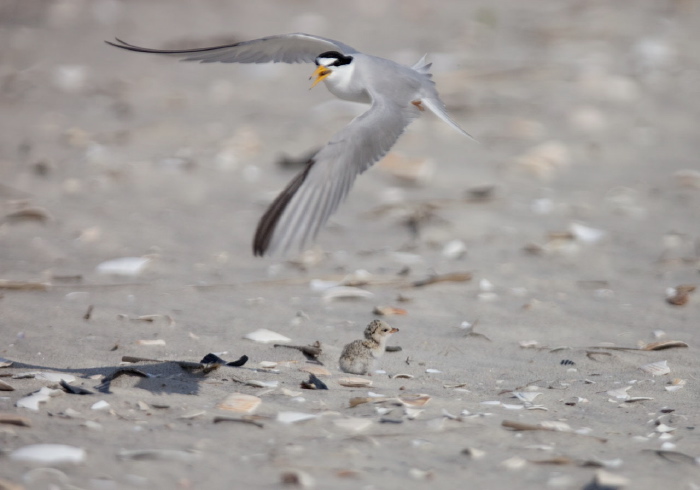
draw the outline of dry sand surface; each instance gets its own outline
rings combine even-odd
[[[676,287],[698,285],[700,257],[700,6],[694,0],[617,2],[585,1],[309,1],[4,0],[0,5],[0,357],[14,363],[0,369],[4,390],[0,399],[0,489],[235,488],[562,488],[700,489],[699,395],[700,293]],[[478,142],[468,140],[428,113],[413,123],[386,160],[360,177],[347,200],[308,252],[293,260],[252,258],[251,242],[256,223],[268,203],[299,169],[278,165],[281,155],[302,156],[322,144],[364,107],[339,102],[322,87],[308,90],[312,65],[203,65],[116,50],[102,42],[115,37],[150,47],[197,47],[297,30],[339,39],[361,50],[410,64],[429,52],[438,87],[452,115]],[[337,358],[344,344],[359,338],[379,305],[402,309],[382,318],[399,330],[388,343],[403,350],[386,354],[364,388],[343,386]],[[259,328],[277,332],[298,347],[320,342],[318,361],[308,361],[301,351],[243,339]],[[245,365],[208,370],[197,364],[209,352],[231,362],[248,355]],[[55,374],[70,375],[68,385],[93,392],[83,396],[60,389]],[[329,390],[302,388],[314,368]],[[111,268],[109,261],[127,257],[148,259]],[[34,444],[66,444],[39,453]],[[126,363],[124,356],[157,360]],[[128,371],[104,384],[120,368]]]

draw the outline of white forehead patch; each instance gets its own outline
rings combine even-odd
[[[317,62],[321,65],[326,67],[339,60],[336,59],[338,58],[317,58]]]

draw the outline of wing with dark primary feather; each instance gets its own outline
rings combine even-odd
[[[218,46],[181,50],[163,50],[140,47],[125,42],[119,39],[115,42],[105,41],[109,45],[128,50],[138,52],[169,55],[178,57],[185,61],[199,61],[205,63],[217,62],[228,63],[262,63],[273,62],[296,63],[313,62],[318,55],[324,52],[336,50],[345,54],[358,52],[353,48],[340,42],[325,38],[302,33],[294,33],[267,37],[254,40]]]
[[[413,119],[418,116],[418,111],[403,107],[389,100],[375,98],[372,107],[333,136],[327,145],[312,158],[305,169],[294,178],[270,206],[259,222],[253,244],[254,254],[259,256],[284,254],[291,251],[300,251],[319,231],[346,196],[356,177],[367,169],[386,154]]]

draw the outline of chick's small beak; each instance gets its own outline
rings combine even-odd
[[[314,81],[310,88],[310,89],[317,85],[321,81],[331,74],[332,71],[323,65],[319,65],[310,78],[318,77]]]
[[[391,333],[395,333],[399,331],[399,329],[397,328],[392,328],[390,332]]]

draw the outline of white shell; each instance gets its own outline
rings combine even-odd
[[[512,394],[518,399],[523,402],[526,403],[532,403],[538,396],[542,394],[542,392],[513,392]]]
[[[392,376],[391,375],[391,379],[413,379],[414,377],[414,376],[410,374],[400,373]]]
[[[245,383],[250,386],[264,388],[274,388],[278,387],[279,383],[279,381],[267,381],[253,380],[249,380]]]
[[[139,257],[125,257],[102,262],[97,266],[96,271],[101,274],[106,274],[126,276],[136,276],[140,274],[151,259]]]
[[[426,373],[435,374],[441,373],[443,372],[437,369],[429,368],[425,371]]]
[[[322,295],[323,301],[330,301],[338,299],[358,299],[369,298],[375,295],[371,292],[357,287],[347,286],[338,286],[327,289]]]
[[[445,244],[442,250],[442,255],[446,258],[454,260],[460,258],[466,254],[467,250],[466,244],[460,240],[456,239],[450,241]]]
[[[589,227],[577,223],[573,223],[569,226],[569,230],[576,240],[586,243],[595,243],[600,241],[606,235],[605,231]]]
[[[620,388],[607,391],[606,394],[620,400],[626,400],[630,398],[630,395],[626,392],[633,386],[629,386],[621,388]]]
[[[338,379],[338,383],[342,386],[349,387],[365,387],[372,386],[373,381],[365,378],[353,377],[342,378]]]
[[[84,449],[72,446],[60,444],[35,444],[22,447],[10,453],[10,459],[16,461],[46,465],[78,464],[84,462],[86,458],[86,452]]]
[[[675,431],[676,429],[675,427],[671,427],[667,425],[662,423],[655,428],[655,431],[661,433],[666,433]]]
[[[233,393],[227,397],[217,405],[218,409],[226,410],[241,413],[252,413],[263,401],[258,397],[241,393]]]
[[[110,404],[108,402],[104,400],[100,400],[100,401],[94,403],[91,407],[92,410],[106,410],[110,408]]]
[[[399,396],[399,400],[405,405],[416,407],[419,407],[427,404],[432,398],[432,397],[426,394],[418,394],[412,395],[408,394]]]
[[[292,424],[313,419],[317,418],[317,415],[299,412],[288,411],[278,412],[277,421],[286,424]]]
[[[142,339],[144,340],[139,340],[136,342],[138,345],[147,346],[165,346],[166,344],[165,340],[161,339]]]
[[[373,424],[372,420],[367,418],[362,418],[355,417],[351,418],[339,419],[333,421],[334,425],[342,429],[352,432],[360,432],[365,430]]]
[[[280,334],[263,328],[264,329],[259,329],[249,333],[244,336],[245,339],[261,343],[286,342],[290,342],[291,339]]]
[[[62,390],[53,390],[47,387],[42,387],[40,390],[20,399],[16,403],[16,407],[25,408],[34,411],[39,411],[39,403],[47,402],[52,397],[63,393]]]
[[[662,360],[664,361],[659,361],[641,366],[640,369],[646,372],[655,376],[669,374],[671,371],[668,365],[666,360]]]

